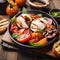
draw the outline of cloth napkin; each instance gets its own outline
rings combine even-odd
[[[6,33],[3,35],[1,43],[4,48],[12,49],[13,50],[19,50],[19,47],[18,49],[15,43],[14,45],[14,43],[10,38],[9,32],[7,30]]]

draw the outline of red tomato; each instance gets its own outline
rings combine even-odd
[[[17,38],[18,41],[23,43],[28,42],[31,38],[31,33],[29,29],[26,29],[22,35],[20,35],[22,36]]]
[[[25,30],[26,29],[21,29],[17,32],[20,34],[23,34]]]
[[[17,33],[18,28],[15,23],[11,25],[11,30],[9,30],[13,33]]]
[[[15,5],[11,5],[13,4],[9,5],[8,5],[6,9],[6,13],[10,16],[12,17],[13,16],[17,13],[18,13],[18,9],[19,10],[17,6]]]
[[[25,4],[26,0],[15,0],[16,4],[19,6],[23,6]]]
[[[41,33],[33,32],[32,35],[32,39],[36,38],[40,39],[42,36],[42,34]]]
[[[41,33],[33,32],[31,35],[31,40],[29,40],[29,43],[36,43],[37,42],[43,37]]]
[[[35,43],[39,41],[39,38],[37,37],[28,41],[30,42],[28,43]]]

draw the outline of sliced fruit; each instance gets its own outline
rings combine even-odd
[[[47,42],[47,38],[46,37],[37,42],[38,44],[45,45]]]
[[[17,40],[18,41],[22,43],[28,42],[31,38],[31,34],[29,29],[27,29],[27,31],[26,29],[22,35],[21,33],[21,37],[16,38]]]
[[[15,23],[11,25],[11,27],[10,31],[13,33],[17,33],[18,29],[18,28]]]
[[[42,36],[42,34],[41,33],[33,32],[32,35],[31,39],[32,37],[32,39],[38,37],[39,41],[40,39]]]
[[[21,29],[17,32],[20,34],[23,34],[25,30],[26,29]]]
[[[33,39],[29,41],[30,45],[35,46],[42,46],[46,44],[47,42],[47,38],[46,37],[44,38],[39,41],[38,41],[35,39]]]

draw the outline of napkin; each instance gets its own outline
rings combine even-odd
[[[1,43],[4,48],[6,48],[14,50],[19,50],[19,47],[18,49],[15,43],[14,45],[14,43],[11,39],[8,31],[6,31],[6,32],[3,36],[1,40],[2,40]]]

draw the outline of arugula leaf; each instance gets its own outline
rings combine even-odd
[[[11,20],[10,22],[13,24],[15,21],[16,17],[14,16]]]
[[[29,44],[35,47],[42,46],[41,44],[35,43],[31,43]]]
[[[16,33],[15,33],[11,35],[13,36],[11,37],[16,38],[20,36],[20,35]]]
[[[28,12],[26,8],[24,7],[23,6],[22,13],[27,13]]]

